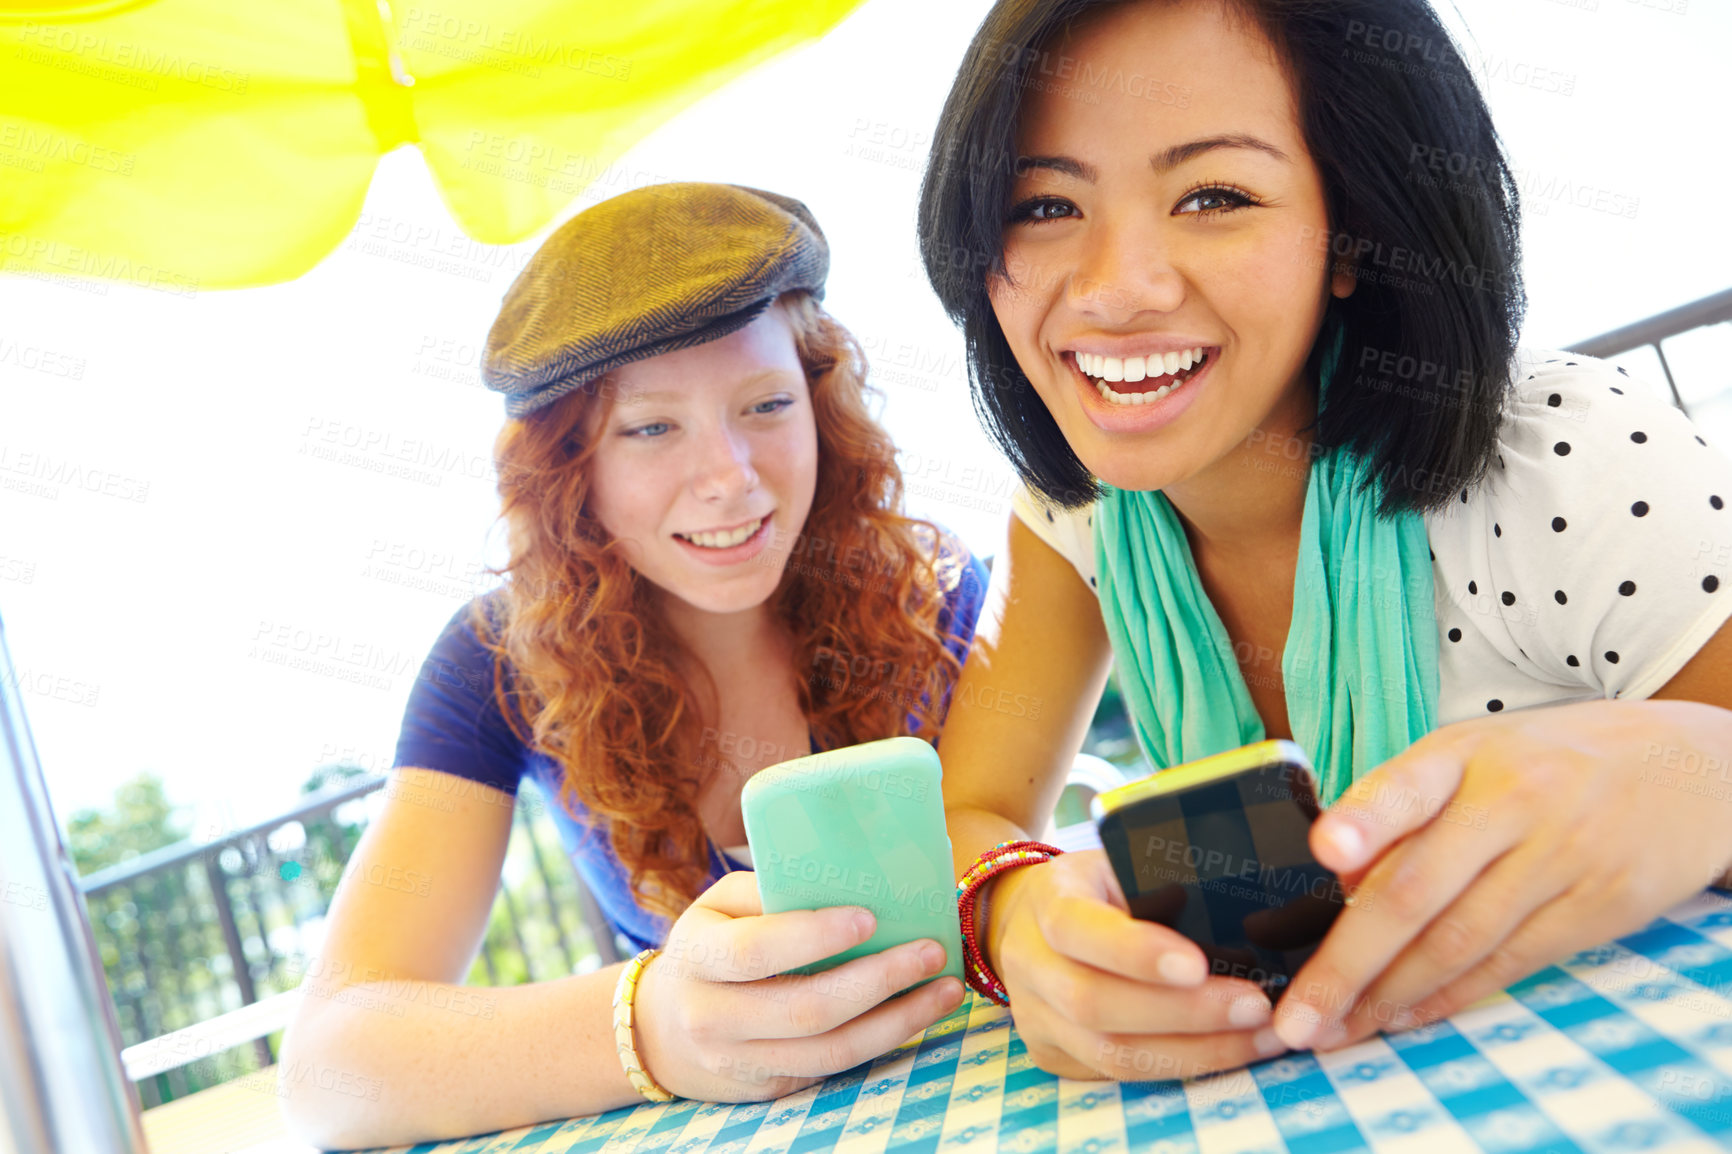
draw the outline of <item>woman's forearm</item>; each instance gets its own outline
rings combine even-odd
[[[1028,832],[1011,820],[994,811],[974,806],[957,806],[946,809],[946,824],[951,843],[955,875],[958,881],[982,853],[1003,842],[1031,838],[1041,831]]]
[[[611,998],[620,965],[592,973],[505,988],[469,987],[422,981],[372,981],[323,985],[311,976],[303,986],[304,1004],[284,1040],[278,1067],[278,1091],[286,1122],[297,1137],[322,1147],[355,1148],[442,1140],[604,1111],[641,1100],[625,1078],[617,1056],[611,1026]]]

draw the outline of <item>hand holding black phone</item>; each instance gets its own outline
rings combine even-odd
[[[1132,916],[1171,927],[1200,945],[1213,974],[1250,980],[1277,1002],[1305,960],[1314,952],[1345,903],[1345,891],[1336,875],[1318,862],[1309,850],[1309,828],[1319,815],[1315,773],[1301,747],[1288,740],[1270,740],[1177,766],[1103,793],[1092,802],[1099,832]]]

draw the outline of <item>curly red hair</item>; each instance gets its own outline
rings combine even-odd
[[[576,817],[579,803],[623,864],[640,907],[674,917],[708,884],[709,842],[693,803],[712,768],[700,756],[701,699],[675,668],[681,647],[654,607],[653,587],[619,556],[606,532],[585,509],[594,437],[612,393],[603,380],[526,417],[508,421],[496,441],[495,455],[509,546],[502,597],[503,614],[490,620],[480,598],[470,608],[477,635],[494,656],[495,696],[515,733],[563,767],[559,804]],[[854,337],[803,290],[781,297],[809,385],[819,443],[815,495],[802,535],[794,542],[771,605],[794,637],[801,707],[822,749],[904,734],[911,714],[916,737],[935,738],[943,702],[961,667],[937,627],[945,593],[960,578],[963,552],[930,522],[901,515],[903,484],[891,439],[867,411],[866,357]]]

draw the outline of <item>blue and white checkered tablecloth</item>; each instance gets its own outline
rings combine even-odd
[[[1707,1151],[1732,1149],[1732,898],[1709,890],[1640,932],[1547,969],[1442,1023],[1325,1055],[1293,1054],[1205,1079],[1142,1083],[1078,1082],[1056,1078],[1031,1065],[1006,1011],[973,996],[917,1039],[865,1066],[773,1102],[727,1105],[675,1101],[449,1142],[396,1148],[416,1154],[746,1154],[821,1151],[974,1151],[1059,1152],[1162,1151],[1209,1154],[1444,1151]]]

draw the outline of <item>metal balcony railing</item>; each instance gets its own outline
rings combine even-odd
[[[198,1050],[134,1057],[147,1043],[203,1023],[253,1007],[296,988],[316,952],[321,921],[366,822],[366,797],[387,783],[383,776],[368,776],[312,795],[303,803],[268,820],[209,840],[182,842],[79,879],[131,1067],[149,1072],[135,1075],[146,1108],[273,1063],[271,1035],[282,1028],[267,1013],[240,1045],[216,1052],[203,1040]],[[519,793],[505,865],[484,943],[467,981],[474,985],[509,985],[583,972],[619,959],[619,947],[593,899],[570,865],[541,795],[528,782]]]
[[[1567,350],[1605,359],[1645,346],[1654,349],[1676,405],[1688,415],[1689,409],[1682,396],[1663,348],[1663,340],[1711,324],[1732,322],[1732,288],[1709,296],[1574,344]]]

